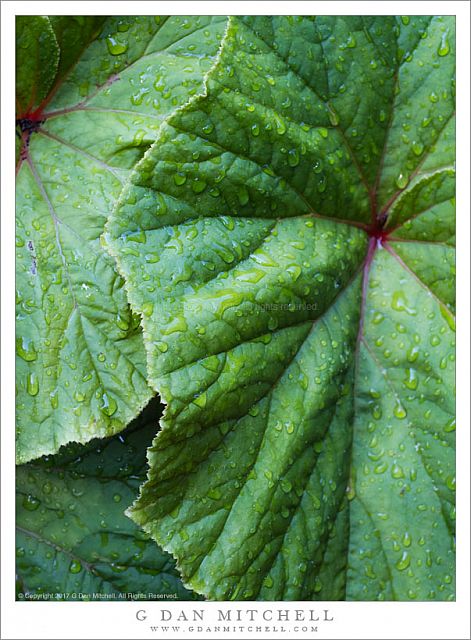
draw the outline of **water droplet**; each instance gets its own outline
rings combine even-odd
[[[125,53],[129,46],[125,43],[121,43],[112,36],[110,34],[106,39],[108,50],[111,55],[119,55]]]
[[[392,297],[391,306],[394,310],[399,311],[406,311],[409,315],[413,316],[417,315],[417,311],[409,306],[405,294],[401,291],[394,292]]]
[[[289,273],[292,277],[293,281],[295,281],[298,279],[302,272],[302,270],[300,266],[296,264],[291,264],[293,265],[289,265],[286,269],[286,272]]]
[[[173,177],[174,181],[177,186],[181,186],[184,184],[185,184],[187,178],[185,174],[180,172],[179,173],[175,173]]]
[[[178,332],[186,331],[188,327],[184,317],[175,316],[162,330],[163,335],[169,335]]]
[[[69,566],[69,572],[73,574],[76,574],[81,572],[82,568],[81,562],[77,560],[72,560]]]
[[[141,87],[138,91],[131,96],[131,102],[134,106],[138,106],[142,104],[144,96],[149,93],[150,89],[146,87]]]
[[[17,337],[16,340],[16,353],[24,360],[28,362],[33,361],[37,359],[37,352],[35,349],[33,341],[29,338],[25,337]]]
[[[117,408],[117,404],[113,397],[105,392],[101,395],[100,404],[100,409],[106,416],[111,417],[116,412]]]
[[[220,500],[222,496],[222,493],[220,489],[218,488],[213,488],[208,491],[207,496],[211,499],[216,500]]]
[[[403,189],[408,185],[409,179],[405,174],[400,173],[398,177],[396,179],[396,185],[399,189]]]
[[[451,329],[454,333],[456,329],[455,324],[455,319],[451,312],[443,305],[440,305],[440,312],[442,316],[446,321],[450,329]]]
[[[49,482],[45,482],[42,487],[42,490],[44,494],[48,495],[52,493],[53,488],[51,483]]]
[[[39,382],[37,374],[34,372],[30,372],[27,377],[27,390],[28,394],[32,396],[36,396],[38,394],[39,390]]]
[[[128,23],[121,20],[120,20],[117,26],[117,30],[120,32],[125,32],[129,30],[130,26]]]
[[[252,135],[256,137],[259,136],[260,132],[260,129],[258,124],[256,123],[251,126],[251,131]]]
[[[412,390],[413,390],[417,389],[418,385],[418,378],[416,369],[410,368],[405,369],[406,377],[403,382],[406,387]]]
[[[422,155],[422,154],[424,150],[424,145],[421,143],[417,142],[413,142],[412,146],[412,150],[415,155],[418,156]]]
[[[208,135],[212,133],[214,129],[214,125],[210,123],[209,123],[202,127],[202,132],[206,135]]]
[[[333,107],[329,102],[325,105],[327,106],[329,119],[332,126],[338,126],[339,122],[339,117],[337,113]]]
[[[207,398],[206,392],[203,392],[197,397],[193,400],[193,403],[198,406],[198,407],[203,408],[206,406]]]
[[[168,346],[167,343],[161,341],[157,341],[155,344],[157,348],[158,348],[160,352],[164,353],[168,350]]]
[[[30,495],[24,496],[22,503],[23,507],[24,508],[29,511],[36,511],[39,507],[41,503],[40,500],[33,496],[29,494]]]
[[[49,397],[51,406],[53,409],[57,409],[59,404],[58,397],[58,391],[56,388],[54,391],[50,393]]]
[[[397,398],[396,403],[396,404],[393,410],[395,417],[399,419],[403,419],[407,416],[407,412],[398,399]]]
[[[85,395],[81,392],[77,390],[74,394],[74,399],[78,402],[83,402],[85,399]]]
[[[275,116],[275,122],[276,132],[280,135],[284,135],[286,131],[286,126],[285,124],[279,117]]]
[[[437,52],[440,57],[443,57],[449,54],[450,50],[450,46],[448,40],[448,30],[443,33],[439,47]]]
[[[152,302],[147,301],[142,304],[142,312],[144,316],[149,317],[152,315],[154,307]]]
[[[270,589],[271,588],[273,587],[274,583],[274,581],[272,577],[268,575],[264,578],[263,582],[263,586]]]
[[[249,201],[250,198],[249,193],[246,187],[242,185],[238,188],[237,193],[237,195],[239,202],[241,206],[245,206]]]
[[[398,479],[406,477],[405,476],[404,472],[401,466],[397,464],[394,464],[391,469],[391,475],[394,479]]]
[[[451,432],[455,431],[456,425],[456,421],[455,417],[453,417],[449,419],[445,425],[444,430],[446,432]]]
[[[374,473],[377,474],[383,474],[388,468],[388,464],[385,462],[381,462],[374,467]]]
[[[452,491],[455,491],[456,489],[456,478],[453,476],[449,476],[448,478],[447,476],[446,483],[447,487]]]
[[[117,493],[113,495],[113,500],[116,504],[117,503],[121,502],[122,498],[123,497],[119,494]]]
[[[144,230],[140,230],[129,234],[126,237],[126,241],[137,242],[135,243],[145,244],[146,242],[146,235]]]
[[[416,361],[419,355],[419,349],[417,346],[413,346],[408,350],[406,355],[408,362],[412,363]]]
[[[350,479],[350,480],[346,488],[346,496],[349,501],[353,500],[355,498],[356,494],[355,485],[354,487],[353,479]]]
[[[294,148],[289,150],[288,155],[288,165],[294,168],[299,164],[299,154],[297,149]]]
[[[349,35],[349,36],[346,42],[346,47],[349,48],[355,48],[357,43],[355,38],[353,35]]]
[[[126,318],[121,315],[118,313],[116,317],[116,323],[117,327],[123,331],[127,331],[129,328],[129,323]]]
[[[193,192],[198,194],[199,193],[203,192],[206,188],[207,187],[207,183],[205,181],[198,178],[195,178],[192,183],[191,186]]]
[[[377,420],[381,419],[382,415],[382,410],[380,406],[379,405],[375,405],[372,410],[372,414],[374,419]]]
[[[284,493],[288,493],[292,491],[292,486],[291,482],[285,479],[283,479],[282,481],[281,479],[280,485]]]
[[[412,542],[412,540],[410,534],[407,532],[405,532],[402,538],[402,542],[405,547],[410,547]]]
[[[396,568],[400,571],[402,571],[406,569],[410,566],[410,557],[407,551],[403,551],[401,558],[395,563]]]

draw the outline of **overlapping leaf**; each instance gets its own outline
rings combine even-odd
[[[104,442],[93,441],[87,445],[70,445],[58,454],[20,467],[17,472],[17,524],[16,542],[18,593],[20,599],[42,598],[49,600],[105,600],[122,597],[129,599],[191,599],[192,595],[183,588],[171,558],[163,552],[124,515],[123,510],[135,497],[139,484],[145,479],[146,467],[145,451],[155,434],[156,423],[160,414],[158,402],[153,401],[144,411],[141,417],[121,435]]]
[[[213,599],[438,599],[453,599],[454,467],[453,217],[454,29],[453,18],[425,17],[368,17],[244,17],[231,19],[219,61],[207,80],[207,93],[167,120],[154,147],[139,164],[108,226],[107,241],[126,279],[131,303],[142,315],[150,381],[168,403],[162,429],[150,450],[150,477],[130,515],[176,558],[186,584]]]
[[[198,91],[218,49],[225,24],[223,17],[108,17],[97,37],[95,32],[102,20],[93,18],[18,18],[18,126],[22,143],[17,178],[17,459],[20,463],[54,451],[69,441],[85,442],[94,437],[113,434],[124,428],[151,396],[146,380],[145,355],[138,320],[130,311],[121,278],[116,274],[113,261],[103,250],[98,239],[129,170],[155,138],[162,119]]]

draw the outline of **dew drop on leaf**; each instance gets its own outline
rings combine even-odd
[[[440,57],[443,57],[448,55],[450,51],[450,47],[448,39],[448,31],[445,31],[442,36],[440,44],[437,52]]]
[[[399,401],[397,401],[395,406],[393,410],[394,416],[399,419],[404,419],[407,415],[407,411]]]
[[[404,380],[404,383],[407,388],[413,390],[417,389],[418,385],[418,378],[416,369],[410,368],[405,369],[406,377]]]
[[[18,337],[16,340],[16,351],[19,356],[24,360],[28,362],[33,361],[37,359],[37,352],[31,339],[26,337]]]
[[[142,312],[144,316],[149,317],[153,314],[154,306],[152,302],[147,301],[143,303],[142,308]]]
[[[400,571],[402,571],[406,569],[410,566],[410,557],[407,551],[403,551],[401,558],[395,563],[395,567]]]
[[[73,559],[75,560],[72,560],[69,566],[69,572],[73,574],[81,573],[82,569],[82,565],[80,561]]]
[[[175,173],[173,177],[174,181],[177,186],[182,186],[186,181],[186,175],[182,173]]]
[[[39,382],[37,374],[34,372],[30,372],[27,376],[27,391],[30,396],[35,396],[38,394],[39,390]]]
[[[410,547],[412,542],[411,536],[408,531],[403,534],[402,541],[403,546],[408,547]]]
[[[407,185],[409,181],[409,180],[406,174],[400,173],[396,179],[396,185],[400,190],[404,189]]]
[[[120,42],[113,36],[109,35],[106,39],[106,41],[109,53],[114,56],[122,54],[126,52],[128,48],[128,45]]]
[[[338,126],[339,124],[339,118],[338,114],[330,103],[327,103],[327,105],[329,120],[332,126]]]
[[[115,414],[117,410],[117,403],[111,395],[105,392],[101,395],[100,404],[100,409],[102,413],[109,417]]]
[[[33,496],[29,494],[25,496],[24,497],[22,503],[23,507],[28,511],[36,511],[39,507],[41,503],[40,500]]]

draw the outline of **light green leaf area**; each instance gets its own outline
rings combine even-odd
[[[57,454],[17,468],[17,522],[16,537],[17,591],[20,597],[26,593],[53,600],[109,599],[105,596],[132,593],[151,600],[166,597],[189,600],[193,597],[182,585],[170,556],[158,549],[152,540],[124,515],[124,509],[133,501],[146,472],[145,449],[152,441],[160,414],[158,402],[153,401],[136,421],[121,435],[102,442],[96,441],[87,445],[69,445]]]
[[[125,278],[131,304],[142,316],[150,382],[168,404],[160,432],[149,451],[150,475],[130,516],[176,557],[185,584],[215,600],[445,600],[454,598],[454,324],[450,308],[453,295],[453,206],[454,20],[441,17],[232,17],[218,62],[207,78],[207,93],[167,119],[156,143],[138,165],[107,227],[107,241]]]
[[[79,37],[91,36],[90,23],[78,27],[52,19],[52,23],[64,48],[71,32],[71,48],[58,67],[63,76],[38,114],[21,114],[23,144],[16,185],[17,211],[17,459],[20,463],[53,452],[69,441],[85,442],[94,437],[108,436],[122,430],[149,399],[151,392],[146,381],[145,353],[137,317],[131,315],[121,277],[116,273],[114,262],[101,246],[100,236],[130,168],[155,138],[162,119],[202,89],[202,80],[213,61],[225,28],[225,18],[145,17],[107,18],[99,35],[84,49],[75,65],[71,65],[71,51],[77,56]]]

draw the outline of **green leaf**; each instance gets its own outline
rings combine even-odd
[[[37,107],[47,95],[52,85],[57,72],[59,61],[59,49],[55,35],[48,18],[44,16],[17,16],[16,21],[16,91],[17,113],[25,113]]]
[[[56,81],[64,76],[78,59],[88,45],[97,35],[106,19],[104,16],[49,16],[50,22],[60,49],[60,55]]]
[[[160,432],[149,451],[150,475],[130,516],[177,558],[185,584],[213,599],[310,600],[445,600],[454,598],[454,413],[453,234],[454,18],[438,17],[251,17],[232,18],[217,65],[207,77],[207,93],[167,119],[153,148],[138,165],[107,227],[107,241],[126,279],[131,305],[142,314],[150,382],[168,404]],[[143,241],[130,251],[136,233]]]
[[[191,599],[192,595],[182,586],[171,558],[163,552],[125,516],[123,511],[136,496],[139,484],[145,478],[146,468],[145,452],[154,435],[160,412],[159,402],[153,401],[136,421],[121,435],[104,442],[96,441],[87,445],[70,445],[55,455],[17,468],[17,517],[16,544],[18,593],[22,595],[26,593],[55,600],[105,599],[108,594],[145,594],[146,599],[155,599],[167,595],[179,599]]]
[[[23,115],[19,122],[23,140],[17,177],[17,458],[20,463],[55,451],[69,441],[83,442],[119,432],[139,411],[152,394],[146,382],[145,354],[138,319],[130,312],[121,277],[115,272],[114,263],[100,245],[100,234],[130,169],[154,140],[162,119],[202,88],[202,78],[213,62],[226,23],[222,17],[145,17],[107,18],[100,35],[87,46],[73,67],[70,60],[78,54],[78,39],[89,37],[96,24],[88,21],[76,28],[65,20],[52,20],[63,52],[58,72],[64,75],[39,111]]]

